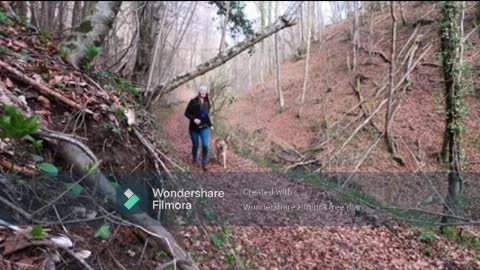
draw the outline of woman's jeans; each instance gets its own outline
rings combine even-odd
[[[197,161],[197,155],[199,143],[199,137],[201,138],[202,146],[202,165],[207,165],[208,161],[208,155],[209,133],[209,128],[203,128],[205,129],[197,130],[190,130],[190,134],[192,142],[192,159],[194,163]]]

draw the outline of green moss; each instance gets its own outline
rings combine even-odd
[[[85,20],[78,26],[76,30],[79,32],[83,33],[87,33],[91,31],[93,28],[93,26],[90,20]]]

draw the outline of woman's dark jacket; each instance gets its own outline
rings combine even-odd
[[[191,99],[187,107],[185,112],[185,116],[190,120],[189,129],[190,130],[200,130],[202,129],[211,127],[212,125],[209,115],[209,113],[210,107],[208,102],[204,101],[203,104],[200,101],[199,97],[198,97]],[[194,119],[200,119],[201,123],[199,125],[195,124]],[[202,111],[202,107],[203,109],[203,114]]]

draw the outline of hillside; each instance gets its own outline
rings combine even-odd
[[[328,135],[335,138],[313,154],[322,157],[322,170],[351,171],[373,142],[378,132],[370,125],[364,128],[339,155],[336,159],[327,164],[325,157],[326,153],[339,146],[364,118],[359,118],[361,110],[357,109],[349,114],[345,114],[360,101],[353,88],[355,76],[362,76],[361,96],[366,99],[373,94],[388,81],[389,64],[380,54],[389,59],[391,51],[391,19],[389,11],[373,13],[374,31],[371,37],[374,51],[370,62],[368,50],[370,15],[365,16],[361,25],[360,39],[362,48],[358,57],[359,66],[357,75],[347,68],[347,55],[351,54],[352,46],[349,34],[352,25],[352,21],[344,21],[338,24],[330,25],[325,28],[320,42],[312,44],[310,63],[310,70],[302,120],[296,118],[299,107],[302,88],[305,60],[285,62],[281,68],[282,87],[285,96],[286,110],[280,114],[275,92],[276,88],[274,73],[270,76],[263,92],[261,85],[257,85],[252,96],[244,96],[227,109],[222,116],[232,132],[240,130],[246,131],[254,143],[253,148],[260,151],[265,155],[274,155],[271,151],[271,142],[286,143],[303,152],[323,141]],[[397,54],[418,26],[417,34],[421,37],[421,47],[431,43],[432,47],[411,73],[411,83],[402,99],[400,108],[396,115],[393,127],[400,153],[405,163],[404,167],[393,160],[382,140],[358,170],[375,172],[396,171],[442,171],[436,157],[441,148],[444,126],[443,83],[441,67],[435,56],[439,48],[438,25],[439,8],[438,3],[428,2],[408,2],[404,6],[408,24],[404,26],[400,23],[397,24]],[[465,119],[465,131],[464,143],[469,171],[480,172],[480,142],[477,131],[480,127],[480,93],[478,89],[479,81],[476,63],[480,60],[477,50],[465,49],[465,61],[473,65],[471,78],[476,88],[465,98],[469,111]],[[465,13],[465,34],[473,30],[474,11],[473,2]],[[385,114],[385,109],[373,118],[376,126],[383,130]],[[372,111],[379,102],[379,98],[370,100],[364,105],[368,111]],[[480,41],[478,36],[475,32],[468,41],[473,49]],[[339,126],[345,126],[343,130],[327,128],[340,119],[343,119]],[[419,160],[418,167],[411,153]],[[420,49],[415,56],[420,55]]]

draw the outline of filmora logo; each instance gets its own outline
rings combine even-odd
[[[140,200],[137,195],[136,195],[129,189],[127,189],[124,193],[124,194],[128,199],[124,206],[129,210]]]
[[[147,205],[148,197],[147,192],[144,186],[140,184],[125,184],[118,187],[116,196],[117,200],[117,209],[120,213],[125,215],[141,213],[147,211]]]

